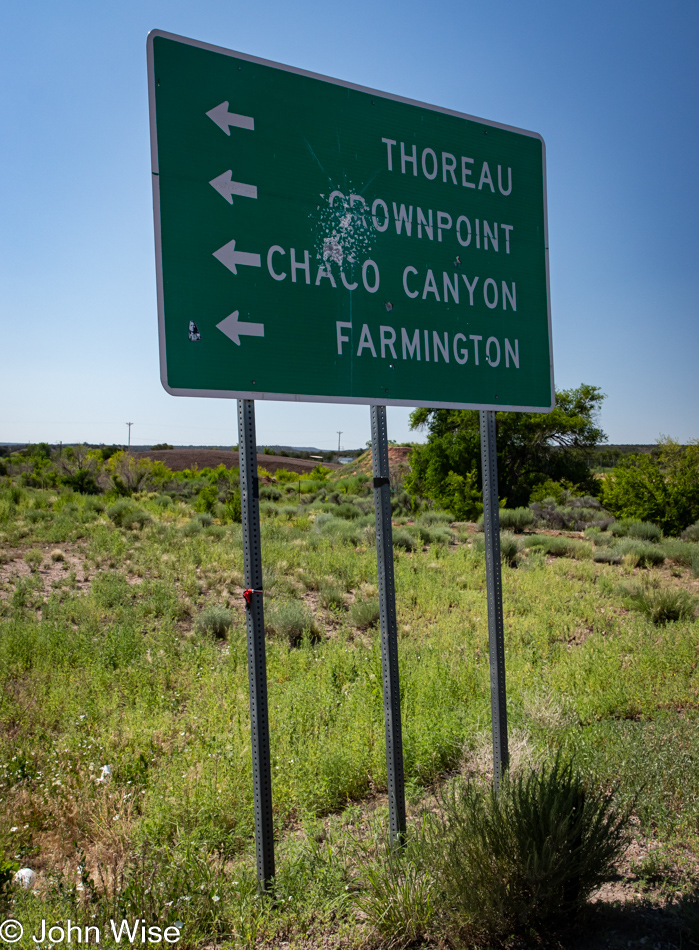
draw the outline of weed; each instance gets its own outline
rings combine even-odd
[[[509,530],[515,532],[521,532],[532,525],[535,519],[534,512],[528,508],[520,508],[512,509],[502,508],[499,512],[499,519],[501,529]]]
[[[195,624],[195,630],[199,633],[207,634],[217,639],[224,639],[227,635],[233,621],[233,615],[229,609],[213,606],[207,608],[198,615]]]
[[[370,599],[366,600],[356,600],[352,605],[350,612],[350,619],[353,625],[360,629],[367,629],[378,624],[380,617],[380,609],[378,599]]]
[[[686,529],[682,534],[682,538],[689,541],[694,542],[699,542],[699,522],[697,522]]]
[[[390,841],[386,825],[374,821],[366,840],[357,843],[356,854],[361,871],[362,889],[357,898],[357,904],[377,933],[391,947],[408,946],[424,940],[432,928],[436,909],[434,880],[425,867],[423,830],[419,825],[411,829],[403,847],[395,847]]]
[[[24,561],[29,566],[31,573],[36,573],[43,562],[43,554],[37,549],[31,549],[24,554]]]
[[[635,564],[641,567],[662,565],[665,559],[665,554],[660,546],[630,538],[624,538],[612,547],[616,553],[623,556],[628,556],[635,559]]]
[[[327,609],[334,608],[339,609],[345,606],[346,600],[345,594],[336,584],[330,583],[323,583],[320,588],[320,604]]]
[[[636,521],[628,522],[627,532],[627,536],[641,540],[653,542],[659,542],[662,538],[662,531],[658,526],[650,522]]]
[[[392,536],[393,546],[407,551],[414,551],[417,546],[417,541],[414,535],[404,528],[395,528],[392,532]],[[431,533],[428,531],[428,537],[431,537]]]
[[[305,633],[314,633],[313,617],[309,609],[301,602],[297,600],[274,600],[265,614],[265,627],[269,633],[285,640],[292,646],[297,645],[302,639]]]
[[[615,864],[626,845],[628,814],[615,809],[612,792],[596,790],[571,764],[564,764],[559,757],[550,765],[526,769],[501,781],[499,794],[474,780],[451,785],[441,796],[440,809],[428,834],[429,859],[440,895],[440,911],[449,926],[470,936],[500,939],[512,933],[547,932],[567,921],[580,910],[593,890],[615,876]]]
[[[629,606],[641,613],[655,625],[659,625],[682,620],[690,620],[694,618],[695,610],[695,604],[693,599],[686,591],[666,588],[655,588],[648,586],[644,586],[627,591],[626,598]]]

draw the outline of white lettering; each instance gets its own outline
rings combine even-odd
[[[497,305],[498,301],[498,292],[497,285],[494,279],[488,277],[483,286],[483,294],[485,303],[490,309],[494,309]],[[494,301],[491,303],[488,296],[488,289],[489,285],[492,286],[494,293]]]
[[[306,284],[310,284],[310,265],[309,252],[304,250],[304,263],[296,263],[296,253],[294,248],[291,248],[290,254],[291,256],[291,270],[292,282],[296,282],[296,270],[302,270],[305,272],[306,280]]]
[[[402,351],[403,360],[407,359],[406,353],[409,353],[411,359],[413,358],[413,354],[417,351],[417,360],[420,361],[420,346],[419,331],[417,328],[415,331],[411,342],[409,337],[405,329],[401,327]]]
[[[506,310],[507,301],[509,300],[511,306],[514,311],[516,311],[516,286],[515,282],[512,282],[512,288],[510,292],[505,281],[503,279],[501,286],[502,286],[503,310]]]
[[[442,230],[451,229],[452,225],[452,218],[447,212],[437,211],[437,219],[438,241],[442,242]]]
[[[381,232],[385,231],[389,225],[389,214],[387,204],[382,200],[377,198],[372,205],[372,220],[375,229]],[[377,216],[377,209],[380,205],[383,211],[383,225],[379,224]]]
[[[372,260],[368,259],[362,266],[362,279],[365,289],[370,293],[375,293],[378,289],[380,280],[378,267]],[[373,267],[375,281],[372,287],[368,284],[367,271],[369,267]]]
[[[341,271],[340,274],[342,282],[346,289],[351,291],[355,290],[358,286],[358,282],[356,281],[353,283],[349,284],[345,275],[344,271]]]
[[[507,196],[511,193],[512,189],[512,176],[510,167],[508,167],[508,186],[507,190],[504,189],[502,184],[501,169],[501,165],[498,165],[498,186],[500,191],[502,195]]]
[[[469,219],[465,216],[461,215],[457,220],[456,225],[457,239],[461,245],[465,247],[469,245],[471,241],[471,225]],[[468,235],[466,240],[463,239],[461,235],[461,223],[465,221],[468,231]]]
[[[330,269],[330,265],[328,261],[325,264],[318,267],[318,271],[315,283],[317,287],[320,283],[321,279],[326,278],[330,280],[332,287],[336,287],[335,281]]]
[[[380,326],[381,357],[385,359],[385,351],[387,347],[390,349],[393,359],[397,359],[394,345],[396,338],[396,332],[391,326]]]
[[[405,173],[405,167],[407,162],[412,163],[414,176],[417,176],[417,152],[415,144],[412,147],[412,151],[411,156],[406,155],[405,150],[404,143],[400,142],[401,162],[401,170],[404,175]]]
[[[429,352],[429,330],[424,330],[424,345],[425,361],[430,361]]]
[[[407,266],[404,270],[403,277],[403,284],[405,292],[408,297],[413,298],[418,297],[420,291],[411,291],[408,286],[407,282],[409,273],[416,274],[418,273],[417,269],[411,266]]]
[[[469,338],[474,341],[474,347],[475,365],[479,366],[479,353],[478,342],[484,338],[479,335],[470,335]]]
[[[116,929],[116,924],[114,920],[110,920],[110,924],[114,939],[118,943],[120,943],[125,930],[129,940],[126,942],[133,944],[135,941],[140,919],[136,919],[132,930],[129,929],[127,920],[122,920],[118,933]]]
[[[459,333],[454,336],[453,343],[453,351],[456,362],[462,365],[466,363],[468,359],[468,351],[467,346],[463,346],[460,350],[456,348],[460,340],[466,343],[466,338],[463,334]]]
[[[387,145],[387,156],[388,170],[392,171],[393,168],[392,163],[392,146],[397,145],[396,140],[391,140],[387,138],[382,138],[381,141]]]
[[[492,192],[495,193],[495,191],[491,175],[489,169],[488,163],[484,161],[482,168],[481,174],[479,182],[478,188],[480,191],[485,183],[490,186]]]
[[[456,305],[459,303],[459,293],[458,274],[454,273],[454,284],[452,285],[449,275],[445,272],[443,272],[443,298],[445,303],[448,303],[448,296],[450,291]]]
[[[497,223],[494,223],[494,233],[492,232],[489,223],[485,221],[483,223],[484,250],[488,250],[488,240],[490,239],[491,242],[495,251],[498,252],[498,246],[499,242],[498,237],[498,227]]]
[[[404,223],[407,236],[411,236],[412,220],[413,206],[409,206],[407,212],[404,204],[400,205],[400,212],[395,202],[393,202],[393,209],[397,235],[401,233]]]
[[[498,366],[500,361],[501,356],[500,345],[498,341],[494,336],[487,339],[486,348],[486,359],[492,367]],[[497,356],[494,360],[491,355],[491,346],[493,344],[496,346]]]
[[[418,238],[422,238],[422,228],[424,225],[427,236],[431,240],[433,240],[433,213],[431,209],[428,210],[429,219],[426,219],[421,208],[417,207]]]
[[[447,183],[447,175],[449,173],[455,186],[457,183],[455,174],[456,164],[457,164],[455,156],[449,153],[442,152],[442,168],[443,182]]]
[[[437,302],[440,302],[438,291],[432,270],[428,268],[423,291],[422,299],[425,300],[428,293],[434,293]]]
[[[434,361],[438,363],[438,348],[445,362],[449,364],[449,353],[448,334],[444,332],[444,340],[443,343],[438,332],[433,330],[433,347]]]
[[[509,225],[501,224],[500,226],[505,232],[505,244],[506,254],[510,254],[510,231],[513,230],[513,226]]]
[[[462,273],[462,278],[467,287],[469,294],[470,302],[470,306],[473,306],[474,304],[473,296],[475,287],[479,279],[479,276],[474,277],[473,282],[469,283],[466,275]]]
[[[274,271],[272,260],[274,254],[277,253],[285,255],[285,251],[281,246],[275,245],[269,249],[267,257],[267,264],[270,275],[277,281],[284,280],[287,275],[286,272],[278,273]]]
[[[509,368],[509,358],[511,356],[516,368],[519,368],[519,363],[518,340],[515,340],[515,347],[514,351],[508,339],[505,339],[505,350],[506,368]]]
[[[371,335],[368,327],[365,323],[362,328],[357,354],[358,358],[360,356],[364,348],[368,348],[375,359],[376,357],[376,353]]]
[[[438,162],[436,154],[431,148],[425,148],[422,153],[421,163],[423,172],[426,178],[432,180],[436,177],[438,170]],[[432,171],[430,174],[427,170],[426,161],[426,156],[430,156],[432,160]]]
[[[349,342],[349,337],[344,336],[342,332],[343,329],[352,329],[352,322],[342,322],[336,321],[337,339],[338,355],[342,355],[342,344],[345,342]]]
[[[472,169],[467,169],[466,166],[467,163],[474,164],[474,159],[472,158],[462,157],[461,161],[462,163],[462,186],[470,188],[476,188],[475,183],[466,180],[467,176],[471,176],[472,172]]]

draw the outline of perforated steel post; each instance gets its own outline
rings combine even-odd
[[[388,787],[390,836],[393,844],[402,844],[405,836],[406,822],[398,654],[392,534],[386,406],[371,406],[371,419],[373,476],[379,594],[384,707]]]
[[[504,635],[502,592],[499,515],[496,433],[496,412],[488,410],[480,410],[481,455],[482,459],[486,574],[489,642],[494,779],[494,784],[497,792],[500,780],[509,763],[506,696]]]
[[[262,891],[268,890],[275,875],[270,755],[262,578],[262,564],[259,513],[259,501],[254,400],[238,400],[239,459],[242,515],[249,685],[255,828],[258,884]]]

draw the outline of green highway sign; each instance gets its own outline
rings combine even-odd
[[[537,134],[328,78],[155,30],[147,37],[162,385],[173,395],[531,411],[551,410],[554,400],[550,319],[544,142]]]

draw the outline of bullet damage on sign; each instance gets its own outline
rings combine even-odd
[[[365,260],[370,257],[374,232],[370,206],[361,194],[357,193],[351,183],[347,183],[340,189],[329,186],[328,193],[320,195],[320,201],[315,212],[310,215],[315,225],[315,250],[318,261],[328,267],[335,266],[350,278],[355,265],[360,267]]]

